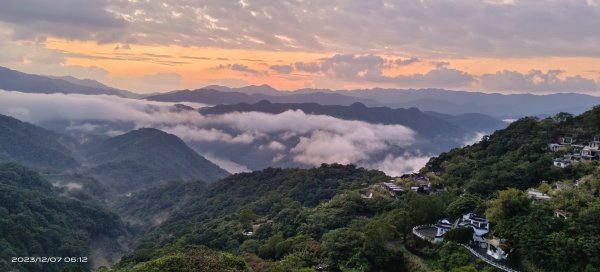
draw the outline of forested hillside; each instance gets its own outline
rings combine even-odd
[[[440,174],[438,182],[449,188],[463,188],[468,192],[490,199],[487,203],[487,215],[495,226],[493,235],[505,238],[510,241],[514,251],[511,261],[527,271],[599,271],[600,263],[600,193],[600,162],[595,159],[588,161],[573,161],[564,168],[553,166],[553,159],[566,155],[575,154],[574,148],[588,145],[600,132],[600,107],[596,107],[578,116],[562,113],[548,119],[523,118],[513,123],[506,129],[499,131],[471,146],[450,151],[430,160],[422,172],[435,172]],[[559,151],[550,151],[549,144],[559,142],[562,137],[573,138],[573,144],[563,145]],[[545,195],[544,200],[539,200],[523,191],[532,188]]]
[[[140,211],[152,210],[152,214],[162,214],[163,219],[133,252],[122,259],[114,271],[138,271],[142,268],[164,270],[190,266],[185,257],[199,250],[209,252],[202,261],[224,265],[232,271],[404,271],[493,271],[488,266],[451,241],[464,241],[459,231],[448,236],[449,243],[428,246],[410,234],[412,227],[446,218],[453,220],[468,212],[484,213],[492,223],[490,237],[500,237],[510,242],[511,250],[510,263],[524,271],[598,271],[600,251],[599,205],[600,181],[597,161],[579,162],[565,168],[552,167],[552,159],[567,152],[550,152],[548,145],[564,135],[576,135],[576,142],[587,142],[600,132],[600,107],[579,116],[562,114],[546,119],[524,118],[471,146],[452,150],[432,159],[421,172],[430,176],[433,188],[445,188],[439,192],[426,195],[410,192],[394,198],[378,184],[390,178],[376,171],[367,171],[350,166],[328,165],[309,170],[273,169],[231,176],[215,184],[189,183],[174,183],[136,194],[120,205],[121,209],[141,221],[155,218]],[[534,188],[548,195],[548,200],[536,201],[523,190]],[[566,214],[566,218],[556,217],[556,211]]]
[[[118,236],[123,234],[123,227],[116,215],[97,205],[73,200],[60,196],[60,192],[56,190],[36,172],[15,164],[0,164],[0,271],[46,271],[58,271],[66,267],[70,267],[76,271],[88,270],[92,264],[92,250],[103,250],[99,248],[92,248],[92,244],[104,240],[114,241]],[[13,257],[32,257],[86,257],[86,262],[68,263],[63,261],[54,263],[24,263],[12,262]],[[116,243],[107,243],[114,247],[107,256],[97,256],[106,259],[110,259],[112,253],[116,253],[120,250]]]
[[[198,266],[216,271],[492,271],[491,267],[475,257],[456,242],[464,243],[470,234],[459,231],[448,232],[446,244],[428,244],[411,233],[413,227],[432,224],[443,218],[453,221],[468,212],[484,214],[493,224],[487,238],[500,237],[510,245],[509,264],[523,271],[597,271],[600,266],[600,167],[599,160],[573,161],[563,167],[553,166],[553,159],[573,154],[573,149],[588,145],[600,132],[600,106],[578,116],[560,114],[548,119],[524,118],[470,146],[452,150],[430,160],[420,172],[431,181],[431,190],[391,195],[382,184],[392,179],[381,172],[348,165],[326,164],[310,169],[269,169],[232,175],[211,183],[201,181],[192,174],[202,170],[202,159],[175,136],[153,129],[143,129],[109,139],[87,156],[85,172],[43,173],[56,182],[54,187],[37,173],[15,164],[0,165],[0,224],[3,261],[0,268],[34,271],[87,271],[93,264],[17,264],[6,261],[12,256],[86,256],[104,266],[98,271],[198,271]],[[130,195],[115,194],[109,183],[99,183],[88,175],[92,169],[103,175],[122,173],[122,184],[114,183],[121,192],[143,185]],[[24,126],[27,131],[40,129],[8,118],[11,130]],[[553,151],[548,144],[564,141],[567,136],[573,141]],[[407,188],[414,183],[409,177],[393,181]],[[125,244],[133,249],[113,265]],[[528,188],[546,196],[541,200],[529,193]]]
[[[488,137],[484,137],[481,141],[473,145],[462,148],[457,148],[433,158],[428,162],[422,172],[439,172],[446,185],[453,186],[464,186],[471,192],[485,194],[492,193],[496,190],[512,187],[524,189],[534,186],[545,180],[573,179],[589,173],[595,168],[589,164],[577,164],[566,169],[552,167],[552,160],[560,155],[550,151],[548,144],[556,142],[561,137],[566,135],[575,136],[576,143],[585,144],[592,141],[594,137],[600,134],[600,107],[596,107],[578,116],[562,113],[554,117],[541,120],[534,118],[523,118],[512,123],[506,129],[500,130]]]
[[[71,152],[61,141],[61,136],[58,134],[16,119],[5,115],[0,115],[0,162],[18,162],[22,164],[49,169],[51,168],[60,170],[69,168],[78,167],[78,162],[72,156]]]
[[[428,196],[410,193],[399,200],[377,185],[390,179],[381,172],[334,164],[306,170],[298,169],[268,169],[251,173],[233,175],[214,184],[188,183],[173,183],[134,194],[120,205],[121,211],[131,215],[143,222],[153,222],[153,217],[140,211],[152,210],[156,215],[166,211],[169,215],[162,225],[155,228],[131,254],[125,256],[114,270],[119,271],[194,271],[187,256],[195,256],[199,262],[217,265],[223,271],[317,271],[318,267],[327,271],[351,270],[362,271],[417,271],[424,265],[403,246],[414,239],[408,234],[413,225],[428,223],[446,214],[445,208],[458,198],[452,193]],[[462,267],[469,264],[469,254],[464,252],[450,252],[446,250],[447,257],[458,255],[464,257],[459,261],[446,263],[432,259],[430,266],[444,268]],[[373,192],[371,200],[360,196],[364,189]],[[198,251],[206,253],[197,256]]]
[[[161,181],[182,180],[197,180],[214,181],[227,175],[227,172],[198,154],[187,146],[183,141],[176,136],[153,128],[144,128],[136,130],[108,139],[96,147],[89,150],[86,162],[90,167],[84,172],[101,180],[113,190],[120,192],[134,191],[146,188]]]

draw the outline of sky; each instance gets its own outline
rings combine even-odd
[[[358,1],[344,0],[319,1],[315,0],[278,1],[264,0],[159,1],[135,0],[0,0],[0,65],[29,73],[94,79],[115,87],[143,93],[201,87],[213,84],[235,87],[265,84],[284,90],[307,88],[347,89],[380,87],[389,88],[438,88],[507,93],[537,93],[574,92],[600,95],[600,0],[529,1],[471,0],[440,1],[420,0],[393,1],[389,0]]]

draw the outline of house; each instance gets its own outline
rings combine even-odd
[[[465,227],[470,227],[474,229],[473,238],[474,243],[478,244],[481,248],[485,248],[487,242],[483,236],[489,232],[490,228],[489,224],[489,220],[485,217],[479,216],[473,213],[466,213],[462,218],[458,226]]]
[[[600,148],[600,141],[591,141],[588,146],[590,148],[588,149],[595,150],[599,150]]]
[[[552,143],[550,144],[548,144],[549,149],[554,152],[557,152],[561,150],[566,150],[566,147],[560,144]]]
[[[365,193],[361,193],[361,198],[364,199],[372,199],[373,195],[373,193],[371,192],[367,192]]]
[[[570,160],[563,158],[553,159],[553,166],[563,168],[565,168],[571,165],[571,160]]]
[[[581,151],[581,159],[584,160],[597,160],[598,158],[598,153],[600,153],[599,150],[593,148],[589,146],[585,146]]]
[[[535,199],[536,200],[547,200],[551,199],[551,196],[548,195],[543,193],[536,189],[532,188],[531,188],[527,190],[528,197],[529,196]]]
[[[439,243],[443,241],[443,235],[452,228],[452,224],[446,219],[442,219],[444,220],[439,220],[435,225],[435,227],[437,231],[436,235],[434,238],[434,243]]]
[[[571,146],[571,150],[572,154],[581,154],[581,150],[586,146],[582,145],[578,145],[574,144],[572,145]]]
[[[571,145],[574,141],[573,136],[569,135],[566,135],[559,138],[559,143],[563,145]]]
[[[573,188],[573,185],[575,184],[567,183],[566,183],[562,181],[557,181],[559,182],[555,182],[552,187],[554,188],[554,191],[561,191],[567,189]]]
[[[493,258],[497,260],[506,260],[508,257],[510,250],[510,248],[507,243],[505,239],[501,239],[493,238],[495,239],[491,239],[487,240],[487,249],[486,254]]]
[[[383,184],[385,189],[393,196],[401,195],[401,194],[405,192],[405,190],[399,187],[397,184],[389,182],[384,182]]]
[[[327,271],[329,266],[329,265],[325,263],[321,263],[317,265],[316,264],[315,269],[318,271]]]
[[[400,177],[401,179],[413,181],[413,182],[418,181],[424,181],[428,182],[429,181],[429,177],[428,176],[417,173],[413,173],[411,174],[405,174]]]
[[[567,219],[570,214],[570,213],[563,210],[557,209],[555,209],[554,212],[554,216],[558,218]]]

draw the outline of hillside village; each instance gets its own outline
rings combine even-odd
[[[592,141],[589,142],[585,145],[576,143],[576,138],[572,135],[564,135],[566,136],[559,137],[557,141],[552,143],[548,144],[548,148],[555,153],[562,154],[562,156],[553,160],[553,165],[561,168],[565,168],[575,163],[583,161],[591,161],[600,159],[600,136],[595,136]]]
[[[491,228],[490,221],[484,216],[469,212],[457,218],[440,218],[436,223],[428,225],[421,225],[413,227],[412,234],[419,238],[432,244],[440,244],[446,241],[445,237],[450,231],[463,232],[463,239],[460,244],[475,256],[501,271],[514,272],[518,271],[508,260],[513,250],[509,240],[499,237],[490,236]],[[393,178],[389,182],[384,182],[375,186],[382,189],[392,197],[396,198],[411,191],[415,193],[426,195],[439,193],[447,191],[441,184],[432,185],[432,180],[439,176],[435,173],[422,174],[418,173],[412,173]],[[600,137],[596,137],[587,145],[574,145],[572,137],[561,137],[558,143],[549,144],[550,150],[554,152],[570,152],[561,159],[555,159],[552,165],[563,168],[567,167],[562,165],[557,165],[557,161],[567,161],[567,166],[574,162],[597,160],[600,156]],[[558,181],[550,184],[544,181],[537,187],[528,188],[525,192],[532,202],[546,202],[564,190],[578,190],[580,179],[573,182]],[[565,220],[571,216],[570,212],[559,209],[554,209],[554,217]],[[370,200],[373,196],[372,185],[370,190],[362,190],[361,198]],[[464,233],[468,233],[468,238],[464,238]],[[450,240],[457,243],[456,237]]]

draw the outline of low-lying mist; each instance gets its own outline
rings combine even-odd
[[[299,110],[273,114],[254,112],[205,115],[186,107],[175,107],[173,103],[167,103],[123,98],[105,95],[51,94],[32,94],[16,92],[0,91],[0,113],[25,121],[47,127],[72,136],[93,135],[105,137],[115,136],[137,128],[152,127],[177,135],[197,151],[230,172],[254,170],[271,166],[282,167],[304,167],[330,163],[356,164],[363,167],[379,169],[391,175],[396,175],[417,170],[427,162],[428,154],[414,147],[414,143],[419,140],[419,135],[409,128],[401,125],[386,125],[340,119],[329,116],[307,114]],[[208,105],[183,103],[196,109]]]

